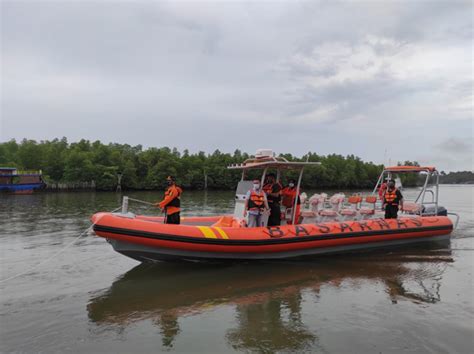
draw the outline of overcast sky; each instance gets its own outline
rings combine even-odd
[[[377,163],[416,160],[423,164],[435,164],[442,170],[473,170],[473,6],[471,1],[250,1],[180,2],[145,1],[69,0],[45,1],[0,0],[2,53],[0,141],[24,138],[42,140],[65,136],[72,142],[82,138],[135,145],[176,147],[180,149],[233,152],[236,148],[252,153],[260,146],[301,156],[307,152],[353,154]]]

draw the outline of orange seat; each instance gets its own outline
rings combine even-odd
[[[416,202],[405,202],[404,201],[402,210],[407,213],[414,214],[420,213],[421,207],[420,205],[415,203]]]
[[[338,216],[338,212],[344,200],[344,194],[342,193],[336,193],[330,198],[329,199],[329,204],[330,204],[332,208],[330,209],[324,209],[320,211],[319,210],[319,215],[324,218],[328,217],[332,218],[336,218]]]
[[[334,210],[329,209],[325,209],[325,210],[320,211],[320,215],[323,216],[329,216],[333,217],[337,216],[337,212]]]
[[[368,203],[375,204],[377,200],[377,197],[375,196],[367,196],[365,200],[367,204]]]
[[[359,213],[363,215],[374,215],[375,213],[375,204],[377,200],[377,197],[375,196],[368,196],[365,198],[365,202],[368,204],[372,204],[372,207],[362,207],[359,209]]]
[[[316,212],[312,211],[305,210],[301,212],[301,216],[304,217],[308,218],[315,217],[317,216]]]
[[[343,209],[339,212],[341,215],[348,216],[353,216],[357,214],[357,210],[353,209]]]
[[[339,214],[343,216],[356,216],[357,214],[358,206],[362,201],[362,197],[357,195],[355,195],[348,198],[348,203],[352,206],[349,208],[345,208],[339,211]]]
[[[355,204],[356,205],[362,201],[362,197],[357,195],[353,196],[352,196],[348,198],[348,202],[351,204]]]

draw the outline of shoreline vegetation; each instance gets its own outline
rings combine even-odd
[[[191,153],[186,149],[181,152],[174,148],[163,147],[159,148],[153,147],[145,149],[140,145],[135,146],[114,143],[104,144],[99,141],[91,142],[84,139],[78,142],[70,143],[65,138],[48,141],[37,141],[24,139],[19,143],[14,140],[0,143],[0,166],[6,166],[29,170],[41,170],[48,186],[46,190],[93,190],[106,191],[117,190],[118,185],[121,190],[163,190],[166,176],[173,175],[177,177],[178,184],[186,189],[197,190],[207,189],[214,190],[233,190],[242,176],[240,171],[229,170],[225,167],[234,163],[241,163],[252,155],[236,149],[233,154],[221,152],[217,150],[210,154],[205,152]],[[362,161],[359,157],[352,155],[343,156],[337,154],[321,155],[309,152],[299,158],[290,154],[279,154],[291,161],[302,161],[321,162],[320,166],[306,169],[302,184],[305,189],[362,189],[373,188],[384,166]],[[474,175],[472,171],[460,171],[447,174],[441,171],[440,182],[450,184],[474,184]],[[413,175],[405,175],[401,181],[405,186],[417,185],[417,177]],[[284,179],[297,177],[295,173],[287,172]],[[418,162],[404,161],[403,165],[418,165]]]

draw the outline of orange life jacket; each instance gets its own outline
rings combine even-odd
[[[170,186],[165,192],[165,196],[164,197],[166,198],[172,194],[172,189],[175,188],[177,192],[177,196],[165,206],[169,207],[173,207],[180,208],[180,197],[182,193],[182,189],[180,187],[173,185],[174,186]]]
[[[248,209],[250,210],[254,210],[263,211],[264,207],[264,204],[265,196],[263,191],[256,192],[255,190],[252,190],[249,198],[248,205]]]
[[[296,195],[296,187],[293,188],[287,187],[281,191],[282,201],[282,205],[286,207],[293,207]],[[300,198],[298,197],[297,205],[301,204],[300,203]]]
[[[395,187],[392,191],[386,190],[384,195],[384,199],[385,203],[392,205],[398,205],[398,201],[397,190]]]

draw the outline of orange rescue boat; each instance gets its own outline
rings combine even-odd
[[[304,167],[319,163],[303,162],[291,162],[264,151],[254,158],[228,168],[243,170],[242,178],[237,187],[235,211],[233,215],[205,217],[183,217],[181,225],[163,224],[163,217],[138,216],[128,212],[128,198],[124,197],[122,213],[98,213],[92,216],[93,229],[98,236],[106,238],[116,251],[142,262],[167,261],[263,260],[280,260],[390,247],[418,243],[449,240],[454,226],[445,209],[438,206],[438,173],[433,167],[415,167],[411,166],[388,168],[383,171],[376,185],[382,184],[385,174],[390,180],[393,173],[404,173],[411,172],[427,174],[427,180],[417,200],[408,204],[407,210],[396,219],[383,219],[374,204],[373,213],[367,213],[367,208],[355,207],[351,213],[336,209],[332,220],[327,220],[323,210],[313,209],[303,210],[298,220],[295,212],[286,210],[288,224],[278,226],[246,227],[243,211],[246,194],[252,182],[245,179],[245,172],[250,169],[262,169],[262,183],[269,169],[277,169],[278,177],[283,170],[296,169],[300,171],[297,189],[299,194],[302,175]],[[433,202],[425,202],[426,191],[433,191]],[[434,177],[433,190],[428,181]],[[377,186],[372,194],[377,194]]]

